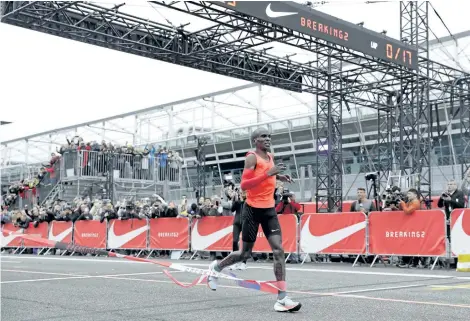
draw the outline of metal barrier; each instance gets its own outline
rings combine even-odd
[[[124,154],[119,154],[104,152],[80,150],[82,151],[68,151],[64,153],[61,159],[61,180],[70,180],[80,178],[93,178],[97,179],[106,177],[111,170],[114,180],[119,182],[132,181],[163,182],[173,183],[175,185],[181,185],[181,162],[174,159],[161,159],[158,157],[152,157],[140,155]]]
[[[433,269],[439,258],[449,258],[450,247],[455,255],[468,251],[469,245],[467,232],[470,227],[470,221],[464,220],[464,215],[470,215],[470,210],[453,210],[452,244],[446,243],[445,214],[439,210],[425,210],[406,215],[402,212],[372,212],[367,219],[362,213],[303,214],[299,223],[295,215],[279,215],[283,236],[283,245],[287,253],[316,254],[327,255],[334,254],[375,255],[372,267],[379,256],[400,256],[435,257]],[[153,250],[169,250],[218,251],[232,251],[232,231],[233,217],[223,216],[221,217],[206,217],[189,221],[184,218],[162,218],[143,220],[131,220],[127,221],[113,220],[108,224],[97,221],[78,221],[73,224],[60,222],[41,223],[45,228],[39,229],[30,226],[26,233],[57,241],[71,241],[75,244],[97,248]],[[8,232],[19,230],[9,222],[3,226],[2,247],[19,249],[26,246],[20,241]],[[270,247],[260,229],[255,252],[270,252]],[[210,234],[218,234],[217,238],[206,238]],[[131,239],[118,236],[134,234]],[[47,233],[49,224],[53,233]],[[68,235],[74,236],[65,240]]]

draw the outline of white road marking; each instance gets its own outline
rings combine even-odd
[[[431,286],[428,284],[414,284],[410,285],[396,286],[391,287],[371,288],[364,289],[358,290],[347,291],[341,292],[335,292],[335,294],[347,294],[356,293],[369,292],[380,291],[393,290],[410,288],[419,287],[424,287]]]
[[[2,281],[0,284],[20,283],[35,282],[46,281],[61,280],[76,279],[99,278],[115,277],[128,276],[149,275],[156,274],[163,274],[163,272],[146,272],[134,273],[120,274],[98,275],[86,275],[66,273],[44,272],[37,271],[15,270],[10,270],[2,269],[1,272],[23,273],[26,274],[34,274],[53,275],[64,276],[66,277],[52,278],[32,279],[22,280]],[[171,273],[179,273],[183,271],[174,271]]]
[[[371,297],[360,295],[354,295],[351,293],[357,293],[364,292],[367,290],[362,290],[352,291],[339,293],[330,293],[307,291],[303,291],[289,290],[290,293],[297,294],[303,294],[330,297],[349,298],[356,299],[369,300],[399,303],[425,305],[470,309],[470,305],[425,301],[419,301],[387,298]],[[174,284],[173,281],[145,279],[131,278],[120,277],[124,274],[114,274],[112,275],[84,276],[80,275],[61,278],[42,279],[30,280],[9,281],[1,282],[2,283],[18,283],[44,281],[61,280],[75,279],[98,278],[132,281],[136,281],[150,283],[159,283]],[[228,288],[241,290],[245,290],[244,288],[237,286],[219,285],[220,288]],[[126,274],[129,275],[160,274],[163,272],[146,272],[142,273],[138,273]],[[8,270],[12,272],[15,271],[19,273],[43,273],[36,271]],[[200,286],[208,286],[205,284],[197,284]],[[63,275],[63,273],[55,273],[58,275]],[[373,291],[375,289],[368,289],[369,291]],[[181,271],[173,271],[177,273]],[[51,274],[53,273],[49,272],[47,273]]]
[[[0,263],[20,263],[23,261],[12,261],[0,260]]]
[[[330,269],[304,268],[298,268],[287,267],[286,271],[312,272],[323,273],[328,273],[366,275],[391,276],[406,277],[425,278],[466,280],[470,280],[470,277],[465,277],[449,275],[423,274],[403,273],[368,271],[362,271]],[[68,257],[69,258],[61,257],[22,257],[20,258],[35,260],[56,260],[65,261],[82,262],[105,263],[132,264],[150,264],[143,262],[138,262],[122,260],[97,259]],[[208,267],[209,263],[205,264],[201,263],[190,263],[190,261],[170,261],[173,262],[188,266]],[[272,270],[272,267],[268,266],[260,266],[258,262],[248,266],[248,269],[255,269]]]

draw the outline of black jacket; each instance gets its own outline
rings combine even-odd
[[[442,208],[443,206],[445,211],[446,215],[446,218],[449,219],[451,214],[452,210],[459,208],[464,208],[465,206],[465,201],[464,194],[461,190],[457,190],[451,195],[451,199],[452,200],[448,201],[443,200],[442,195],[440,198],[438,202],[438,207]]]

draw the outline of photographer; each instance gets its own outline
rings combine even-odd
[[[412,188],[407,191],[406,203],[405,200],[400,201],[399,206],[400,210],[404,211],[405,215],[412,215],[416,210],[420,210],[421,206],[421,203],[418,197],[418,190]],[[401,257],[401,262],[397,266],[403,268],[408,267],[414,268],[418,266],[420,260],[424,263],[426,258],[422,258],[417,256],[415,257]]]
[[[288,190],[289,189],[284,189],[282,196],[281,202],[276,206],[276,212],[279,214],[296,214],[301,210],[301,206],[299,203],[295,202],[295,195]]]
[[[12,219],[11,220],[15,227],[26,229],[29,227],[29,223],[33,220],[25,213],[27,212],[18,210],[12,215]]]
[[[438,202],[438,208],[444,208],[446,215],[447,220],[449,220],[451,212],[455,209],[460,208],[465,208],[465,197],[463,192],[457,189],[457,183],[453,180],[449,180],[447,186],[447,190],[442,193]]]
[[[451,241],[451,236],[450,217],[453,210],[460,208],[465,208],[465,197],[463,191],[457,189],[457,183],[453,180],[449,180],[447,186],[447,190],[442,193],[438,202],[438,207],[440,208],[444,207],[444,210],[446,215],[447,225],[446,223],[447,229],[447,237],[450,243]],[[450,264],[451,269],[452,268],[456,267],[456,262]]]
[[[416,189],[412,188],[408,190],[407,194],[407,198],[406,203],[404,199],[400,201],[399,206],[400,210],[404,211],[405,214],[410,215],[414,213],[415,211],[420,209],[421,205],[420,201],[418,198],[418,192]]]
[[[376,207],[373,201],[367,199],[366,192],[365,188],[361,187],[357,189],[357,201],[355,201],[351,204],[351,208],[350,211],[353,212],[362,212],[367,215],[372,211],[376,211]]]
[[[99,212],[100,217],[100,221],[102,224],[105,219],[109,222],[110,220],[117,219],[118,217],[111,202],[111,200],[106,199],[102,201],[101,208]]]

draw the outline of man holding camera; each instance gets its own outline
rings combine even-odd
[[[407,200],[401,200],[399,204],[399,207],[405,214],[410,215],[421,208],[421,204],[417,194],[419,194],[417,190],[413,188],[412,188],[408,190],[407,195]]]
[[[438,208],[444,208],[446,215],[446,219],[449,220],[451,212],[455,209],[460,208],[465,208],[465,197],[463,192],[457,188],[457,184],[454,180],[450,180],[447,185],[447,190],[442,193],[440,198],[438,202]],[[450,236],[450,233],[447,234]]]
[[[284,189],[281,202],[277,204],[276,209],[276,213],[279,214],[297,214],[301,209],[301,205],[295,201],[295,195],[288,190]]]
[[[413,188],[408,190],[406,197],[406,201],[402,199],[399,203],[399,207],[406,215],[410,215],[421,208],[421,203],[418,196],[419,194],[417,190]],[[415,257],[401,257],[401,262],[397,265],[402,268],[409,267],[414,268],[418,266],[420,259],[424,263],[426,259],[417,256]]]
[[[447,186],[447,190],[442,193],[440,198],[438,202],[438,207],[440,208],[444,207],[447,222],[446,227],[447,225],[447,237],[450,243],[451,242],[451,238],[450,215],[454,209],[465,208],[465,197],[463,191],[458,190],[456,180],[449,180]],[[456,261],[449,266],[452,268],[456,267]]]

